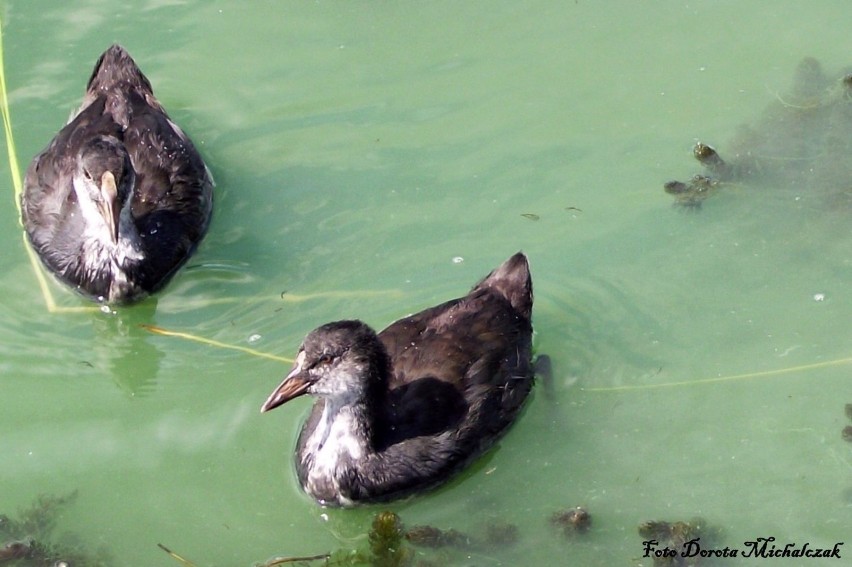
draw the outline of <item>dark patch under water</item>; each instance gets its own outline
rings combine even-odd
[[[694,155],[704,169],[687,181],[668,181],[663,188],[674,196],[676,205],[689,208],[699,208],[704,200],[730,184],[760,185],[770,190],[791,191],[803,198],[817,197],[828,201],[828,206],[836,206],[837,201],[852,202],[852,73],[845,69],[839,77],[826,75],[818,61],[807,57],[797,67],[789,93],[777,95],[754,124],[742,126],[729,144],[719,153],[710,145],[700,142],[694,147]]]

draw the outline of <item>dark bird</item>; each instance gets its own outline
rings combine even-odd
[[[22,220],[30,242],[46,267],[61,280],[94,300],[112,303],[124,303],[138,300],[162,288],[193,252],[208,228],[212,207],[213,178],[191,141],[171,119],[156,99],[149,82],[126,51],[115,44],[101,55],[89,80],[82,106],[42,152],[35,157],[27,170],[22,197]]]
[[[305,393],[318,398],[299,436],[295,455],[298,478],[305,491],[323,505],[350,506],[360,502],[389,500],[438,485],[489,448],[513,422],[533,386],[534,373],[531,358],[532,283],[526,257],[518,252],[476,285],[466,296],[455,299],[394,322],[378,334],[361,321],[338,321],[321,326],[305,337],[291,371],[262,406],[263,413]]]

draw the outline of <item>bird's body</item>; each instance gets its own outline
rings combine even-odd
[[[169,117],[154,96],[149,82],[123,47],[114,44],[100,57],[91,76],[81,108],[28,167],[22,195],[22,220],[29,239],[45,266],[61,280],[92,299],[112,303],[136,301],[161,288],[193,252],[208,228],[212,207],[213,178],[191,141]]]
[[[321,326],[306,337],[293,370],[262,407],[264,412],[306,392],[319,397],[299,436],[296,452],[296,469],[304,490],[322,504],[346,506],[361,502],[393,499],[438,485],[490,447],[512,423],[532,387],[531,338],[532,284],[525,255],[517,253],[473,288],[467,296],[438,305],[393,323],[378,335],[361,321],[342,321]]]

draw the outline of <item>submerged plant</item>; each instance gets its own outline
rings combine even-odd
[[[433,526],[425,525],[414,526],[405,532],[405,538],[414,545],[424,547],[436,549],[441,548],[452,548],[469,551],[474,550],[490,550],[496,547],[503,547],[515,544],[519,540],[517,525],[503,521],[492,521],[485,524],[483,534],[475,536],[455,529],[441,529]]]
[[[109,558],[102,552],[95,557],[85,553],[79,546],[56,542],[52,536],[58,514],[61,509],[76,498],[76,491],[64,496],[39,495],[29,508],[19,510],[16,519],[5,515],[0,515],[0,565],[9,564],[18,567],[103,567],[110,564]]]
[[[702,518],[694,518],[688,521],[667,522],[663,521],[646,521],[639,525],[639,535],[648,540],[656,540],[660,548],[670,548],[674,553],[654,557],[653,562],[654,566],[689,567],[700,565],[704,562],[702,556],[694,556],[686,557],[681,553],[688,542],[700,538],[706,542],[711,544],[719,538],[719,530],[708,526]]]
[[[75,491],[65,496],[59,496],[39,495],[30,507],[18,511],[17,520],[5,515],[0,515],[0,536],[4,539],[42,539],[49,535],[54,527],[57,513],[60,508],[77,497]]]
[[[389,511],[376,513],[367,537],[370,549],[341,549],[331,553],[305,557],[279,557],[263,563],[258,567],[275,567],[285,565],[321,565],[325,567],[405,567],[412,565],[413,553],[411,549],[404,541],[404,528],[399,515]],[[161,545],[163,549],[189,567],[196,567]]]
[[[405,538],[413,544],[424,547],[433,548],[451,547],[463,549],[470,547],[471,543],[471,538],[467,535],[454,529],[444,530],[431,526],[425,525],[420,526],[414,526],[405,533]]]
[[[416,526],[406,531],[400,516],[390,511],[381,511],[374,516],[367,538],[368,548],[339,549],[334,552],[308,556],[276,557],[262,563],[256,563],[254,567],[288,567],[292,566],[307,567],[317,566],[328,567],[430,567],[449,564],[447,557],[438,555],[434,558],[415,557],[415,551],[410,544],[434,548],[449,547],[464,550],[466,555],[475,549],[490,549],[515,543],[518,538],[518,526],[505,522],[486,523],[483,536],[474,538],[454,529],[444,530],[430,526]],[[184,567],[199,567],[191,561],[179,555],[163,545],[157,545]]]
[[[555,527],[560,528],[565,536],[569,537],[575,534],[587,532],[591,524],[591,516],[585,508],[578,506],[576,507],[559,511],[551,515],[550,522]]]
[[[411,563],[412,554],[410,548],[404,544],[404,532],[402,522],[399,516],[392,512],[387,511],[379,513],[375,516],[369,536],[370,549],[372,556],[372,564],[376,567],[400,567]]]

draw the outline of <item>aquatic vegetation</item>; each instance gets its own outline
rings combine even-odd
[[[673,552],[653,557],[653,565],[660,567],[693,567],[706,564],[707,559],[699,555],[686,557],[681,553],[689,542],[700,538],[702,547],[711,545],[719,539],[719,531],[715,528],[708,526],[702,518],[694,518],[687,521],[669,522],[665,521],[646,521],[639,525],[638,529],[639,535],[647,541],[655,541],[654,548],[674,550]]]
[[[713,194],[720,187],[721,182],[705,175],[696,174],[687,182],[673,181],[667,182],[664,186],[665,191],[675,197],[675,204],[679,206],[690,208],[699,208],[704,200]],[[694,150],[697,155],[700,147],[703,144],[698,144]]]
[[[39,495],[30,507],[19,511],[16,518],[0,514],[0,565],[13,565],[17,567],[104,567],[110,564],[110,558],[102,549],[95,555],[86,553],[80,546],[54,540],[53,536],[57,515],[62,508],[76,498],[76,491],[66,496]]]
[[[17,519],[13,519],[5,515],[0,515],[0,537],[7,538],[32,538],[39,539],[48,536],[54,527],[57,513],[59,509],[76,498],[76,491],[68,495],[60,497],[56,496],[38,495],[30,508],[19,510]]]
[[[414,545],[431,548],[451,547],[463,549],[470,547],[472,542],[471,537],[454,529],[444,530],[431,526],[425,525],[413,527],[406,531],[405,538]]]
[[[413,550],[404,542],[404,527],[398,515],[392,512],[384,511],[376,514],[367,537],[370,549],[342,549],[331,553],[305,557],[279,557],[258,565],[258,567],[274,567],[282,565],[303,565],[320,564],[326,567],[405,567],[413,565]],[[195,566],[161,545],[163,549],[183,563],[187,567]]]
[[[824,73],[819,62],[812,58],[806,58],[797,67],[789,93],[777,95],[753,126],[743,126],[728,146],[729,159],[725,159],[710,145],[698,142],[693,149],[694,158],[703,166],[704,173],[695,175],[687,182],[671,181],[665,183],[664,190],[675,197],[675,205],[690,209],[698,209],[705,200],[722,188],[735,184],[760,184],[770,190],[790,190],[797,200],[816,197],[826,199],[829,206],[837,205],[840,200],[852,205],[852,193],[848,181],[852,174],[852,74],[845,71],[838,80]]]
[[[444,530],[433,526],[425,525],[414,526],[405,532],[405,538],[415,546],[437,549],[442,548],[452,548],[462,550],[492,550],[496,547],[503,547],[515,544],[519,538],[518,527],[514,524],[503,521],[491,521],[483,525],[482,535],[474,535],[454,529],[448,529]]]
[[[510,546],[516,544],[519,539],[519,531],[517,525],[503,521],[494,521],[486,524],[484,540],[487,545],[492,548],[496,546]]]
[[[366,536],[367,546],[353,549],[345,548],[331,552],[307,556],[278,556],[261,563],[255,563],[255,567],[274,567],[289,566],[309,567],[313,566],[332,567],[428,567],[454,564],[451,550],[462,551],[465,558],[470,559],[471,553],[492,551],[497,548],[515,544],[520,537],[517,525],[500,520],[483,523],[478,537],[453,529],[444,530],[431,526],[417,526],[407,529],[398,515],[390,510],[376,513]],[[157,545],[182,567],[200,567],[162,544]],[[430,549],[434,551],[415,550],[414,546]],[[439,551],[440,547],[449,551]]]
[[[568,537],[578,534],[582,534],[587,532],[591,525],[591,516],[585,508],[579,506],[569,509],[556,512],[550,517],[550,523],[554,526],[562,530],[563,534]]]
[[[414,553],[411,547],[406,544],[404,536],[405,532],[402,522],[398,515],[392,512],[384,511],[376,514],[367,535],[368,549],[341,549],[333,552],[307,556],[276,557],[262,563],[256,563],[255,567],[302,566],[321,565],[325,567],[428,567],[428,562],[420,561],[414,562]],[[183,567],[197,567],[195,563],[183,557],[162,544],[157,545]]]
[[[401,520],[397,514],[388,511],[378,513],[375,517],[368,537],[373,564],[377,567],[397,567],[409,564],[412,556],[411,550],[403,544],[403,538],[404,532]]]
[[[376,514],[367,537],[368,549],[341,549],[332,553],[308,557],[275,558],[257,567],[276,567],[282,565],[319,565],[331,567],[427,567],[448,564],[448,556],[423,557],[421,552],[415,554],[414,546],[436,550],[443,548],[470,551],[479,550],[483,551],[514,544],[518,539],[518,529],[516,525],[501,521],[485,523],[481,537],[474,537],[454,529],[443,530],[436,527],[421,525],[406,529],[400,517],[392,512],[384,511]],[[186,567],[196,566],[170,551],[166,550]]]

